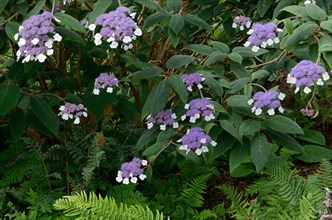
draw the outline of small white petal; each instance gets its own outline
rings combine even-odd
[[[74,124],[79,124],[80,122],[80,118],[78,117],[74,120]]]
[[[284,109],[280,106],[278,109],[279,112],[282,113],[284,112]]]
[[[204,138],[200,140],[200,143],[205,144],[206,143],[206,139]]]
[[[100,90],[98,89],[93,89],[93,94],[95,95],[99,95],[100,94]]]
[[[244,45],[244,47],[249,47],[251,44],[248,40]]]
[[[187,109],[189,109],[190,105],[189,104],[185,104],[184,108]]]
[[[251,50],[254,52],[258,52],[259,49],[261,49],[257,46],[253,46]]]
[[[204,152],[208,152],[209,151],[207,146],[202,146],[202,151]]]
[[[285,94],[280,92],[278,96],[279,101],[280,100],[284,100],[285,96]]]
[[[253,29],[251,29],[246,33],[249,35],[250,35],[254,32]]]
[[[112,87],[108,87],[106,91],[108,93],[112,93],[113,92],[113,88]]]
[[[200,118],[200,114],[197,113],[193,116],[196,118]]]
[[[23,26],[19,26],[19,31],[20,31],[25,28]]]
[[[26,41],[25,39],[21,38],[20,39],[18,42],[18,45],[21,46],[25,45]]]
[[[305,87],[303,91],[304,91],[304,93],[308,94],[312,91],[311,90],[309,87]]]
[[[102,35],[99,33],[98,33],[94,35],[94,39],[100,39],[98,40],[102,39]]]
[[[34,46],[35,45],[39,43],[39,39],[37,38],[33,38],[35,39],[31,40],[31,42]]]
[[[141,36],[142,34],[142,30],[139,28],[137,28],[134,32],[135,35],[137,36]]]
[[[110,48],[114,48],[113,49],[118,47],[118,42],[114,41],[110,44]]]
[[[149,130],[150,129],[153,127],[153,123],[148,123],[147,125]]]
[[[241,25],[240,28],[240,30],[244,30],[244,26]]]
[[[319,78],[316,83],[318,83],[316,84],[321,86],[325,84],[324,83],[321,78]]]
[[[270,109],[267,111],[269,115],[274,115],[275,114],[275,110],[274,109]]]
[[[95,39],[94,42],[96,46],[98,46],[102,44],[102,41],[99,39]]]
[[[176,119],[177,117],[175,113],[174,112],[171,116],[171,118]]]
[[[294,92],[296,94],[299,90],[301,88],[297,87],[296,88]]]
[[[323,74],[322,75],[324,81],[330,80],[328,79],[330,78],[328,72],[326,72]]]
[[[47,50],[46,54],[49,56],[53,55],[54,51],[53,49],[48,49],[50,50]]]
[[[179,123],[178,122],[174,122],[173,124],[173,128],[178,128],[179,127]]]
[[[246,24],[246,26],[248,29],[251,25],[251,22],[249,20]]]
[[[116,179],[117,182],[122,182],[123,180],[123,178],[119,176],[117,176]]]
[[[178,148],[181,150],[188,150],[188,146],[186,145],[182,145]]]
[[[234,22],[233,21],[232,28],[236,28],[237,26],[238,25]]]
[[[19,35],[17,32],[14,36],[14,38],[17,42]]]
[[[263,41],[261,45],[259,45],[263,48],[266,48],[267,44],[267,43]]]
[[[125,43],[128,43],[132,41],[131,37],[127,36],[126,36],[121,40]]]
[[[166,131],[166,125],[160,125],[160,130],[164,131],[165,129]]]
[[[148,162],[146,161],[148,160],[142,160],[141,163],[143,166],[146,166]]]
[[[189,87],[188,85],[187,90],[191,92],[192,91],[192,87],[190,85]]]
[[[260,115],[262,113],[262,109],[259,108],[255,110],[255,115]]]
[[[137,183],[137,179],[138,181],[137,177],[132,177],[130,180],[130,182],[135,183]]]
[[[53,40],[59,42],[62,40],[62,36],[61,36],[57,33],[53,36]]]
[[[139,177],[142,181],[143,180],[146,178],[146,175],[142,174],[140,174]]]
[[[196,149],[195,152],[198,156],[201,155],[202,151],[201,149]]]
[[[135,11],[134,13],[130,13],[130,17],[132,17],[134,19],[136,15]]]
[[[196,117],[190,117],[190,120],[188,120],[192,123],[195,123],[196,121]]]
[[[269,46],[273,45],[274,41],[272,39],[268,39],[267,42],[267,43]]]
[[[214,141],[212,141],[209,143],[213,146],[216,146],[218,144]]]
[[[247,104],[248,102],[248,105],[251,105],[255,102],[253,101],[255,100],[252,99],[248,100]]]
[[[43,54],[39,54],[37,57],[38,61],[42,63],[46,60],[47,57]]]
[[[89,30],[94,31],[96,27],[96,25],[94,24],[90,24],[88,27]]]
[[[53,44],[53,40],[51,39],[49,39],[46,43],[45,41],[45,46],[50,49],[51,47],[52,49]]]
[[[123,184],[129,184],[129,179],[128,178],[124,178],[123,180]]]
[[[62,119],[67,120],[69,119],[68,114],[63,114],[62,117]]]
[[[197,84],[198,89],[202,89],[204,87],[200,84]]]
[[[274,43],[276,43],[276,44],[280,42],[280,39],[277,37],[273,39]]]
[[[181,120],[184,121],[186,119],[186,115],[182,115],[184,116],[181,116]]]

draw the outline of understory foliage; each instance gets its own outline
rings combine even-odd
[[[328,0],[244,0],[65,0],[0,0],[0,219],[191,219],[316,219],[327,210],[323,205],[325,188],[332,189],[331,145],[332,107],[332,2]],[[300,176],[291,164],[307,163],[321,166],[313,175]],[[244,178],[251,183],[243,190],[226,184],[227,178]],[[217,185],[227,197],[208,198]]]

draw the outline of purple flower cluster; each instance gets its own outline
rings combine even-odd
[[[133,19],[135,13],[130,14],[130,10],[124,6],[120,6],[114,11],[108,12],[110,13],[100,15],[96,20],[94,24],[90,24],[88,28],[92,31],[96,30],[97,25],[101,26],[100,31],[94,35],[94,42],[97,46],[102,44],[102,40],[106,40],[110,44],[110,48],[117,48],[120,42],[124,50],[130,49],[134,46],[130,43],[138,36],[142,36],[142,32]]]
[[[240,30],[244,30],[244,27],[250,28],[252,22],[250,18],[249,17],[241,16],[236,16],[234,19],[234,21],[232,25],[233,28],[237,28],[239,25]]]
[[[319,66],[311,61],[307,60],[303,60],[297,64],[291,71],[287,78],[287,83],[294,84],[296,85],[295,93],[297,93],[299,90],[301,86],[305,86],[303,91],[307,94],[311,92],[311,91],[310,87],[316,83],[318,85],[324,85],[323,81],[327,81],[330,78],[328,73],[323,67]]]
[[[282,108],[280,100],[282,100],[285,98],[285,94],[275,91],[269,91],[267,92],[258,92],[254,94],[253,98],[248,101],[248,105],[252,105],[253,103],[252,112],[255,112],[256,116],[262,114],[262,110],[265,106],[268,110],[267,112],[270,116],[275,114],[275,109],[278,109],[279,112],[283,113],[284,109]]]
[[[195,127],[191,129],[188,129],[187,134],[182,137],[178,142],[180,142],[183,144],[178,148],[181,150],[185,150],[187,154],[190,150],[194,150],[197,155],[201,155],[202,152],[207,152],[209,151],[207,146],[210,144],[215,147],[217,144],[216,142],[212,140],[210,136],[205,133],[202,128],[198,127]]]
[[[148,129],[151,129],[154,125],[155,124],[159,124],[160,126],[160,130],[166,130],[166,126],[168,125],[172,125],[174,129],[179,127],[178,121],[177,123],[175,120],[177,117],[175,113],[173,113],[171,109],[161,110],[154,118],[151,114],[147,117],[148,122],[147,123]]]
[[[130,162],[123,163],[121,167],[121,170],[118,171],[118,174],[116,178],[116,181],[125,184],[129,184],[129,182],[133,183],[137,183],[138,178],[142,180],[144,180],[146,177],[147,176],[143,174],[144,171],[142,167],[147,165],[147,161],[146,160],[142,160],[138,158],[132,158],[134,159]]]
[[[113,92],[113,86],[116,85],[117,85],[118,81],[114,74],[102,73],[95,79],[93,94],[98,95],[100,94],[100,89],[106,89],[106,92],[111,93]]]
[[[190,74],[185,74],[181,77],[183,80],[188,90],[188,91],[192,91],[192,87],[195,85],[199,88],[197,89],[202,89],[202,85],[200,84],[206,79],[204,78],[203,78],[201,74],[197,73],[192,73]]]
[[[23,22],[22,26],[19,27],[19,33],[15,34],[14,39],[18,41],[19,48],[16,54],[18,60],[23,57],[22,63],[31,61],[35,61],[44,62],[46,58],[46,54],[48,57],[54,53],[53,46],[53,41],[61,41],[62,37],[57,33],[55,31],[54,24],[50,21],[56,18],[49,12],[45,12],[38,15],[34,15],[29,18]]]
[[[80,122],[80,117],[82,116],[87,117],[87,109],[83,106],[85,105],[79,104],[78,105],[71,103],[67,102],[59,108],[60,111],[58,115],[62,117],[62,119],[66,120],[75,118],[74,123],[75,124],[79,124]]]
[[[277,26],[273,23],[271,22],[263,24],[264,23],[254,23],[251,29],[246,33],[250,35],[247,42],[243,45],[246,47],[250,47],[248,46],[253,45],[252,49],[253,53],[258,51],[260,47],[265,48],[266,46],[270,46],[276,43],[276,44],[280,42],[279,38],[277,36],[277,32],[282,32],[282,29],[277,28]]]
[[[187,111],[186,114],[181,117],[181,119],[182,121],[186,119],[186,117],[190,117],[190,120],[188,120],[192,123],[196,123],[196,119],[200,118],[202,116],[207,121],[209,121],[215,118],[214,114],[213,116],[214,107],[210,102],[208,98],[203,98],[201,99],[196,99],[189,102],[189,104],[187,104],[183,107],[188,110]]]
[[[308,116],[309,117],[314,115],[315,111],[313,109],[309,109],[305,108],[306,109],[301,109],[300,111],[303,116]]]

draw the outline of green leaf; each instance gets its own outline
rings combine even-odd
[[[235,74],[237,78],[250,78],[251,76],[251,74],[241,65],[235,63],[231,63],[230,67],[231,71]]]
[[[262,70],[259,70],[251,74],[251,76],[252,80],[259,79],[263,79],[269,77],[271,75],[270,72],[266,71],[268,70],[260,69]]]
[[[325,20],[327,17],[326,12],[315,4],[305,4],[304,9],[305,7],[305,10],[309,17],[315,20],[320,21]]]
[[[295,139],[288,135],[283,133],[278,132],[268,129],[264,131],[266,132],[266,133],[271,139],[280,144],[284,147],[288,148],[289,149],[294,150],[299,152],[303,152],[303,148],[302,147]]]
[[[197,44],[190,44],[188,45],[187,45],[183,48],[185,49],[193,51],[199,54],[205,55],[209,55],[214,52],[213,48],[209,46],[205,45]]]
[[[188,152],[184,150],[180,150],[179,147],[176,147],[177,152],[184,157],[192,161],[197,164],[198,164],[202,163],[200,162],[200,158],[191,150],[187,153]]]
[[[261,16],[259,17],[264,17],[264,16],[268,10],[275,1],[276,0],[259,0],[257,4],[257,8],[258,14]]]
[[[182,6],[182,0],[167,0],[167,7],[171,10],[175,12],[179,12]]]
[[[88,19],[89,17],[89,24],[90,24],[94,23],[96,18],[100,15],[106,12],[106,11],[110,6],[112,4],[112,0],[106,0],[108,1],[102,0],[98,0],[94,6],[93,11],[89,14]]]
[[[0,3],[0,15],[1,13],[5,8],[7,4],[9,1],[10,0],[1,0]]]
[[[326,21],[322,21],[320,24],[320,25],[323,29],[328,30],[331,34],[332,32],[332,19],[330,19]]]
[[[210,87],[213,94],[218,97],[222,96],[224,92],[222,85],[217,80],[212,77],[208,75],[203,73],[203,76],[205,79],[204,83],[208,85]]]
[[[189,55],[173,55],[166,63],[166,67],[169,69],[176,69],[181,67],[187,64],[194,62],[196,60],[195,57],[193,57]]]
[[[315,145],[307,145],[303,147],[304,153],[303,153],[296,158],[305,162],[311,163],[320,162],[324,159],[328,160],[332,160],[332,152],[331,150],[321,146]]]
[[[7,35],[12,41],[16,42],[15,38],[14,40],[14,35],[18,33],[19,28],[20,24],[14,21],[10,21],[10,22],[6,24],[5,29],[5,31]]]
[[[230,49],[228,45],[224,43],[216,41],[211,41],[210,43],[213,47],[214,49],[227,54],[230,52]]]
[[[184,14],[183,17],[185,21],[190,23],[199,27],[210,31],[211,29],[212,31],[212,27],[206,22],[202,19],[197,16],[189,14]]]
[[[188,99],[188,92],[182,79],[179,75],[175,74],[167,78],[168,81],[171,86],[176,94],[178,95],[183,103],[186,103]]]
[[[204,64],[207,66],[214,64],[217,62],[223,62],[225,60],[226,56],[226,54],[222,52],[218,51],[214,51],[213,53],[209,55],[208,59],[206,60]]]
[[[78,20],[73,17],[69,15],[64,13],[59,12],[54,14],[54,16],[59,20],[61,25],[83,33],[86,33],[86,29],[83,26]]]
[[[136,147],[139,150],[144,146],[155,140],[155,139],[159,133],[159,128],[152,128],[147,130],[142,134],[137,142]]]
[[[86,46],[86,43],[82,37],[75,32],[69,29],[61,27],[55,27],[56,32],[60,34],[64,39],[75,42],[79,43],[84,46]]]
[[[17,105],[18,101],[20,98],[20,90],[18,86],[10,83],[5,83],[7,84],[1,84],[0,87],[0,116],[5,114],[7,113],[13,108]]]
[[[142,110],[142,119],[146,117],[149,113],[153,115],[155,115],[161,111],[166,105],[168,100],[168,98],[170,91],[170,86],[167,80],[163,80],[159,82],[157,86],[155,86],[147,98]]]
[[[293,32],[293,25],[291,20],[289,19],[285,19],[284,21],[284,25],[289,35],[291,35]]]
[[[31,96],[30,99],[30,104],[31,110],[32,112],[42,125],[46,127],[50,132],[56,136],[58,135],[59,127],[59,120],[58,116],[54,113],[52,109],[44,100],[40,98],[35,96]]]
[[[310,130],[304,129],[304,135],[302,136],[298,136],[299,139],[304,140],[308,142],[325,146],[326,145],[326,141],[324,136],[321,132],[313,130]]]
[[[331,70],[332,68],[332,52],[323,52],[323,57],[326,62]]]
[[[175,135],[176,135],[177,132],[176,129],[166,129],[165,131],[161,131],[158,136],[157,139],[156,143],[157,142],[165,142],[167,141]]]
[[[267,162],[269,158],[270,153],[270,149],[268,141],[266,136],[262,133],[258,133],[253,139],[251,143],[251,155],[253,162],[255,165],[257,171],[260,171],[264,167]]]
[[[179,43],[181,39],[181,34],[178,35],[177,36],[171,28],[168,28],[168,34],[171,40],[172,44],[174,47],[175,49]]]
[[[319,40],[319,46],[318,51],[321,52],[325,52],[332,51],[332,37],[329,35],[322,35],[320,39]]]
[[[169,15],[165,13],[161,12],[157,12],[157,13],[152,14],[147,17],[144,21],[144,27],[147,28],[155,25],[158,24],[169,17]]]
[[[116,96],[114,92],[112,93],[108,93],[105,91],[101,91],[99,95],[95,95],[92,93],[93,89],[93,86],[90,86],[85,89],[83,98],[85,105],[89,112],[93,113],[95,116],[97,121],[100,120],[103,115],[105,107],[106,107],[114,103]]]
[[[179,35],[179,34],[182,30],[185,24],[184,21],[183,17],[179,14],[176,14],[172,16],[169,23],[170,28],[174,31],[175,35]]]
[[[233,95],[231,96],[226,100],[228,105],[232,107],[248,107],[249,109],[249,106],[247,102],[248,102],[248,97],[245,95]]]
[[[229,92],[230,94],[235,93],[241,90],[250,82],[250,78],[242,78],[235,80],[231,82],[231,90]]]
[[[289,134],[304,134],[302,128],[295,122],[289,118],[279,115],[275,115],[267,118],[267,126],[272,129],[279,132]]]
[[[245,163],[247,159],[250,155],[250,149],[247,144],[246,146],[245,144],[242,145],[238,143],[232,147],[229,159],[230,175],[234,177],[240,177],[245,176],[253,172],[254,171],[252,167],[246,165]]]
[[[227,54],[227,57],[231,60],[240,64],[241,64],[243,59],[241,55],[235,52],[231,52],[233,53]]]
[[[234,47],[232,50],[232,52],[235,52],[239,54],[243,57],[254,57],[259,56],[261,55],[269,52],[269,50],[261,48],[260,48],[258,52],[254,52],[250,49],[252,48],[246,47]]]
[[[148,68],[135,72],[132,74],[132,78],[133,82],[137,84],[140,80],[146,79],[150,79],[161,75],[162,72],[163,74],[163,69],[159,68],[161,67],[154,66],[156,67],[152,67]]]
[[[148,157],[153,155],[157,155],[158,152],[162,150],[165,144],[164,142],[158,142],[154,144],[143,151],[142,156]]]
[[[38,2],[33,9],[31,9],[27,15],[26,14],[25,19],[29,18],[30,16],[38,14],[43,8],[45,6],[46,0],[42,0]]]
[[[248,119],[244,121],[243,121],[240,126],[239,129],[239,133],[241,137],[244,136],[252,135],[256,133],[261,127],[261,122],[259,120],[255,119]]]
[[[297,47],[300,42],[306,40],[310,37],[311,37],[318,27],[318,26],[316,23],[312,22],[306,22],[296,29],[294,30],[293,34],[289,36],[286,42],[286,46],[288,50],[289,49]]]
[[[9,126],[12,137],[16,138],[14,139],[19,139],[24,132],[26,127],[26,114],[19,108],[14,108],[9,114]]]
[[[308,16],[304,7],[292,5],[290,6],[288,6],[282,9],[281,11],[286,11],[297,16],[302,17],[308,17]]]
[[[242,139],[239,134],[238,130],[236,130],[236,129],[232,123],[226,120],[221,120],[220,122],[220,126],[226,131],[234,137],[240,142],[242,142]]]

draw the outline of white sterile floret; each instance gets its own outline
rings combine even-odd
[[[166,125],[160,125],[160,130],[164,130],[162,131],[166,130]]]
[[[125,36],[122,41],[125,43],[128,43],[132,41],[132,38],[128,36]]]
[[[146,161],[148,160],[141,160],[141,164],[144,166],[146,166],[148,162]]]
[[[262,114],[262,109],[258,108],[255,110],[255,115],[259,115]]]
[[[89,30],[94,31],[96,29],[96,25],[94,24],[90,24],[88,27]]]
[[[186,115],[182,115],[184,116],[181,116],[181,120],[184,121],[186,119]]]
[[[62,40],[62,36],[60,36],[57,32],[53,37],[54,41],[56,41],[60,42]]]
[[[218,143],[212,140],[210,143],[212,146],[216,146],[217,144]]]
[[[280,39],[277,37],[273,39],[274,43],[276,43],[276,44],[280,42]]]
[[[17,32],[14,36],[14,38],[17,42],[19,35]]]
[[[279,112],[282,113],[284,112],[284,109],[280,106],[278,109]]]
[[[100,94],[100,90],[98,89],[93,89],[93,94],[98,95]]]
[[[142,34],[142,30],[139,28],[137,28],[134,32],[135,35],[137,36],[141,36]]]
[[[187,109],[189,109],[190,105],[189,104],[185,104],[184,108]]]
[[[323,74],[322,75],[324,81],[330,80],[328,79],[330,78],[328,72],[326,72]]]
[[[308,94],[312,91],[311,90],[309,87],[305,87],[303,91],[304,91],[304,93]]]
[[[113,92],[113,88],[112,87],[108,87],[106,91],[108,93],[112,93]]]
[[[78,117],[74,120],[74,124],[79,124],[80,122],[80,118]]]
[[[148,129],[151,129],[153,127],[153,123],[147,123]]]
[[[204,138],[200,140],[200,143],[205,144],[206,143],[206,139]]]
[[[110,44],[110,48],[112,48],[113,49],[118,47],[118,42],[114,41]]]
[[[252,49],[253,52],[258,52],[259,48],[258,46],[253,46]]]
[[[198,156],[202,154],[202,150],[200,149],[196,149],[195,152]]]
[[[209,151],[207,146],[202,146],[202,151],[204,152],[208,152]]]
[[[252,44],[248,41],[246,41],[246,44],[245,42],[244,47],[248,47]]]
[[[287,79],[287,83],[294,84],[296,83],[296,78],[291,76],[292,75],[288,74]]]
[[[25,45],[26,44],[26,40],[22,38],[20,38],[19,42],[18,40],[18,45],[21,46]]]
[[[130,180],[130,182],[135,183],[137,183],[137,179],[138,181],[137,177],[132,177]]]
[[[46,51],[46,54],[49,56],[53,54],[54,52],[54,50],[52,49],[50,49]]]
[[[267,111],[269,115],[274,115],[275,114],[275,110],[274,109],[270,109]]]
[[[43,54],[39,54],[36,58],[37,58],[39,62],[43,63],[45,61],[47,57]]]
[[[268,39],[266,43],[270,46],[273,45],[274,41],[272,39]]]
[[[34,46],[35,45],[39,43],[39,39],[37,38],[33,38],[35,39],[31,40],[31,42]]]
[[[173,128],[179,128],[179,126],[178,122],[174,122],[173,124]]]
[[[317,81],[317,85],[322,85],[320,86],[324,85],[324,83],[320,77]]]
[[[128,178],[124,178],[123,180],[123,184],[129,184],[129,179]]]
[[[175,113],[174,112],[171,116],[171,118],[176,119],[177,117]]]
[[[45,41],[45,46],[50,49],[51,47],[52,49],[53,44],[53,40],[51,39],[49,39],[46,43]]]
[[[267,45],[267,43],[263,41],[261,45],[262,48],[265,48]]]
[[[285,94],[280,92],[278,96],[279,101],[280,100],[283,100],[285,98]]]
[[[202,89],[204,87],[200,84],[197,84],[198,89]]]
[[[253,101],[255,100],[252,99],[248,100],[247,104],[248,102],[248,105],[251,105],[255,102]]]
[[[145,176],[147,175],[141,174],[139,175],[139,179],[143,180],[147,177]]]

